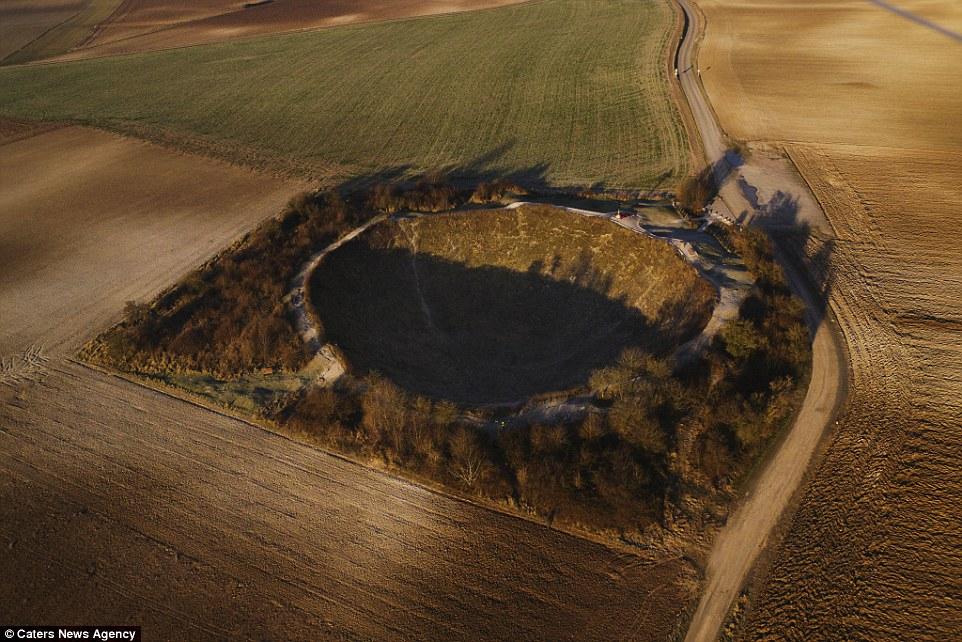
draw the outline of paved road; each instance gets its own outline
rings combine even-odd
[[[826,428],[833,420],[843,396],[846,369],[840,342],[830,320],[819,313],[822,304],[809,288],[803,275],[783,260],[786,273],[794,289],[807,304],[810,323],[815,331],[813,345],[813,371],[808,391],[799,415],[787,436],[757,478],[744,501],[733,514],[716,539],[707,564],[705,589],[686,636],[686,642],[705,642],[716,639],[734,599],[743,586],[746,578],[799,487],[816,448]],[[722,200],[713,206],[723,212],[747,212],[750,220],[755,209],[736,186],[737,177],[744,178],[745,172],[725,164],[727,144],[700,82],[695,54],[698,40],[704,28],[703,18],[687,0],[678,0],[688,19],[688,28],[679,49],[679,79],[702,139],[707,161],[721,167],[728,180],[721,190]],[[778,186],[788,194],[799,194],[807,189],[799,178]]]

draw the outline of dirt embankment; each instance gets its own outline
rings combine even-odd
[[[754,587],[752,604],[737,634],[741,639],[809,639],[937,640],[958,638],[962,625],[956,600],[962,591],[962,523],[959,512],[962,490],[957,463],[962,450],[962,378],[958,367],[962,354],[962,251],[951,232],[959,225],[962,177],[962,104],[957,97],[962,71],[957,42],[940,31],[874,3],[787,2],[777,6],[752,0],[703,0],[709,26],[701,60],[703,80],[724,127],[737,138],[766,141],[790,154],[824,209],[834,237],[831,245],[810,242],[807,251],[825,283],[851,358],[850,401],[781,541]],[[905,0],[897,6],[959,32],[962,19],[957,3]]]

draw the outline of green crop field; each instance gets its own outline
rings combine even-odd
[[[542,0],[499,9],[338,28],[98,60],[0,69],[0,115],[78,122],[168,142],[245,162],[323,178],[339,178],[389,172],[455,171],[461,174],[513,174],[529,181],[648,188],[669,184],[687,169],[687,141],[677,110],[670,97],[665,68],[670,53],[673,13],[665,0]]]

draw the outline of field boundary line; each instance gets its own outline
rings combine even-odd
[[[443,497],[528,523],[532,525],[607,548],[616,552],[626,553],[643,560],[647,559],[659,563],[664,560],[644,554],[652,550],[667,556],[668,552],[606,537],[586,531],[550,525],[531,516],[476,498],[453,492],[449,489],[431,484],[425,480],[401,475],[393,468],[383,468],[371,465],[362,460],[298,437],[294,434],[258,422],[252,417],[207,401],[201,397],[170,385],[159,384],[134,375],[117,371],[67,355],[65,361],[107,377],[116,378],[145,390],[188,404],[210,413],[234,420],[271,435],[327,456]],[[691,563],[689,558],[683,557]]]
[[[840,238],[840,233],[831,218],[824,214],[826,209],[819,199],[810,181],[801,170],[789,145],[784,145],[782,149],[798,176],[803,180],[811,195],[819,205],[825,220],[831,228],[834,238]],[[847,357],[845,363],[852,363]]]

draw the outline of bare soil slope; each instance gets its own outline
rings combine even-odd
[[[0,5],[0,60],[2,60],[78,12],[83,4],[82,0],[7,0]]]
[[[962,630],[962,621],[955,601],[962,591],[962,523],[959,512],[962,490],[957,463],[962,450],[962,378],[958,367],[962,350],[962,246],[949,231],[959,225],[958,203],[962,200],[962,104],[956,91],[962,76],[961,44],[944,33],[871,2],[786,2],[775,5],[752,1],[707,0],[698,3],[708,16],[708,31],[701,59],[704,82],[724,127],[737,138],[765,140],[788,151],[824,208],[835,239],[816,265],[831,286],[830,299],[852,358],[849,405],[772,560],[739,636],[744,639],[808,639],[939,640],[956,638]],[[891,4],[958,33],[962,16],[956,3],[904,0]],[[811,257],[826,247],[813,240],[807,249]]]
[[[0,355],[7,357],[36,343],[48,350],[71,349],[119,317],[124,301],[152,295],[260,220],[276,213],[300,184],[259,175],[218,162],[182,154],[90,129],[64,128],[27,138],[18,137],[0,147],[0,273],[4,274],[0,286]]]
[[[240,0],[206,0],[172,3],[167,0],[127,0],[87,43],[63,58],[81,58],[148,51],[221,41],[241,37],[380,20],[385,20],[480,9],[516,3],[523,0],[275,0],[263,4],[245,3]]]

